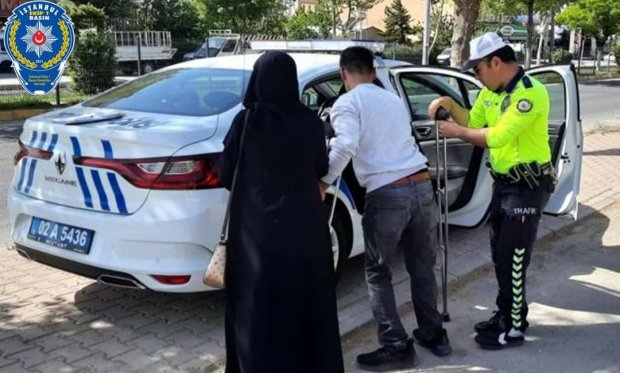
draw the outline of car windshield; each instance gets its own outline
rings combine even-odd
[[[452,49],[448,48],[444,50],[439,54],[444,55],[449,55],[451,54],[451,50]]]
[[[219,114],[228,110],[240,103],[245,92],[251,71],[228,69],[200,68],[185,68],[156,72],[134,80],[87,101],[83,105],[89,107],[96,107],[176,115],[199,116],[206,116]]]

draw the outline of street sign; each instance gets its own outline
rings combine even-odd
[[[514,33],[514,29],[513,27],[509,25],[504,25],[506,26],[501,27],[500,32],[505,36],[510,36]]]

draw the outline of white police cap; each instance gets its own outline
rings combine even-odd
[[[461,69],[464,72],[472,69],[484,58],[494,52],[506,46],[503,40],[494,32],[488,32],[481,36],[474,39],[470,42],[470,59],[465,63]]]

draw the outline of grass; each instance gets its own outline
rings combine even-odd
[[[45,95],[31,95],[24,91],[17,91],[9,93],[0,94],[0,110],[28,109],[35,108],[51,108],[56,107],[56,96],[55,92]],[[65,89],[61,89],[60,94],[60,103],[62,106],[66,106],[78,103],[89,97],[90,96]]]

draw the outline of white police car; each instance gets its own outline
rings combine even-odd
[[[136,79],[75,106],[34,117],[26,121],[19,142],[20,150],[15,157],[15,171],[8,197],[13,239],[20,254],[45,264],[96,279],[104,284],[169,292],[188,292],[208,290],[200,280],[219,238],[227,194],[219,185],[214,166],[233,117],[241,108],[242,97],[257,54],[196,60],[172,66]],[[546,213],[576,215],[581,161],[582,135],[576,79],[573,71],[567,65],[535,68],[529,73],[547,84],[551,98],[550,134],[553,157],[560,180]],[[411,113],[412,133],[429,159],[432,170],[435,164],[435,123],[427,117],[427,106],[436,96],[449,95],[465,106],[471,106],[481,84],[471,76],[451,69],[435,67],[417,67],[385,59],[378,67],[378,75],[385,87],[398,93]],[[483,223],[490,203],[491,181],[485,166],[486,152],[461,141],[451,139],[448,143],[448,192],[451,224],[472,228]],[[337,54],[291,54],[297,63],[302,100],[319,114],[327,112],[341,88]],[[338,197],[332,241],[336,263],[364,251],[360,224],[364,193],[348,168]]]

